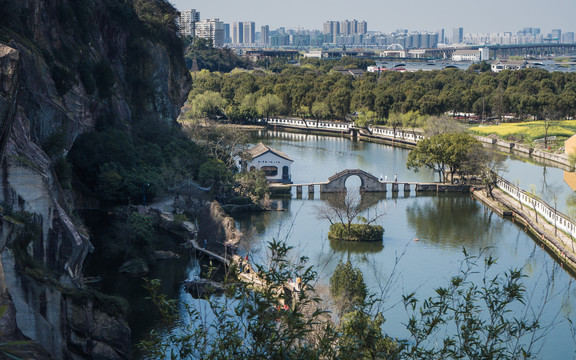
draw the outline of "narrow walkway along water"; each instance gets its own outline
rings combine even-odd
[[[510,216],[511,220],[524,226],[526,231],[530,231],[534,236],[536,241],[540,243],[542,248],[546,247],[555,255],[558,262],[564,267],[564,263],[576,275],[576,253],[574,239],[563,232],[539,216],[531,209],[526,206],[520,207],[517,201],[513,199],[501,190],[495,188],[492,193],[494,197],[493,199],[489,197],[485,190],[474,191],[473,195],[486,204],[494,211],[501,216]]]

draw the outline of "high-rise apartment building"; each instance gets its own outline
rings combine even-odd
[[[270,35],[269,25],[263,25],[265,26],[261,26],[260,39],[261,44],[266,45],[270,44],[269,43]]]
[[[253,22],[243,22],[243,42],[241,43],[250,44],[254,44],[256,40],[255,35],[256,35],[255,28],[255,23]]]
[[[360,34],[367,34],[368,30],[367,23],[366,21],[361,21],[357,23],[357,33]]]
[[[179,32],[181,36],[190,36],[195,37],[195,24],[200,21],[200,12],[198,12],[194,9],[189,9],[181,13],[179,19],[178,17],[177,23],[179,28]]]
[[[339,30],[340,28],[340,35],[350,35],[350,24],[348,20],[344,20],[346,21],[340,21]]]
[[[454,44],[458,44],[463,42],[464,35],[462,26],[458,28],[454,28],[453,31],[452,43]]]
[[[232,43],[236,44],[240,44],[244,42],[243,32],[244,28],[242,22],[233,22],[232,27]]]
[[[351,21],[347,20],[339,21],[328,21],[324,22],[323,27],[323,33],[328,42],[337,43],[338,36],[351,36],[362,35],[367,34],[368,30],[366,21],[358,21],[355,19]]]
[[[560,42],[562,39],[562,33],[561,29],[552,29],[551,33],[551,37],[553,41]]]
[[[348,21],[350,20],[343,20],[345,21],[340,21],[340,34],[343,35],[353,35],[358,33],[357,28],[358,30],[358,21],[356,20]]]
[[[340,22],[336,21],[326,21],[323,25],[323,34],[328,36],[329,38],[329,42],[336,43],[336,39],[339,34],[340,36]]]
[[[224,23],[215,18],[216,19],[207,19],[200,21],[196,23],[196,36],[202,38],[208,39],[212,39],[212,42],[215,47],[219,47],[223,46],[224,40]]]

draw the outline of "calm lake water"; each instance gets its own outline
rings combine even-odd
[[[462,249],[472,254],[489,254],[498,259],[497,272],[503,272],[511,268],[522,268],[527,276],[525,280],[531,312],[542,308],[542,325],[553,324],[545,335],[538,359],[574,359],[576,347],[566,317],[572,317],[576,299],[571,275],[564,271],[546,251],[542,250],[524,230],[510,221],[500,218],[483,205],[466,194],[446,194],[406,195],[401,191],[397,197],[390,192],[385,195],[367,195],[374,204],[370,212],[384,215],[377,221],[385,228],[384,241],[378,244],[350,244],[334,243],[327,239],[329,223],[318,218],[317,209],[323,202],[319,193],[309,199],[306,190],[300,199],[294,194],[283,202],[287,211],[237,215],[237,224],[246,236],[242,251],[249,251],[253,262],[265,262],[267,242],[273,238],[284,239],[293,246],[295,256],[306,255],[318,270],[320,287],[326,284],[339,260],[350,259],[355,267],[360,268],[371,291],[384,300],[385,330],[389,335],[400,338],[408,336],[404,327],[408,317],[401,302],[401,295],[416,292],[421,299],[433,295],[434,288],[448,284],[449,278],[457,274],[464,257]],[[345,138],[263,131],[255,134],[254,143],[260,141],[285,153],[293,159],[292,178],[295,183],[327,180],[332,175],[342,170],[360,168],[378,176],[387,176],[390,181],[397,174],[399,181],[435,181],[434,173],[425,169],[416,173],[406,169],[407,150],[374,143],[354,142]],[[536,187],[562,188],[557,193],[559,205],[567,202],[558,197],[572,195],[562,180],[563,172],[550,168],[545,169],[546,178],[542,179],[543,168],[528,162],[507,158],[507,174],[514,183],[518,177],[521,186],[534,183]],[[350,178],[346,185],[358,185],[359,179]],[[544,294],[550,294],[550,299],[543,300]]]
[[[407,338],[404,325],[409,317],[401,303],[402,296],[415,291],[420,299],[433,295],[435,287],[447,285],[451,277],[457,275],[464,257],[462,248],[471,254],[489,254],[499,259],[494,274],[513,268],[521,268],[527,276],[525,280],[529,305],[528,313],[542,311],[541,321],[547,331],[540,345],[539,359],[575,359],[576,345],[566,318],[574,318],[576,291],[572,286],[573,278],[520,227],[495,215],[483,205],[466,194],[430,194],[420,195],[399,193],[371,194],[365,199],[374,204],[367,215],[382,214],[378,222],[386,230],[382,243],[362,244],[333,243],[327,239],[329,222],[317,218],[317,207],[324,203],[319,192],[309,199],[305,189],[302,198],[297,198],[296,194],[282,199],[286,211],[240,214],[236,216],[237,225],[246,236],[240,250],[242,254],[249,251],[252,262],[264,263],[266,258],[266,243],[274,238],[285,240],[294,248],[293,257],[308,256],[318,272],[318,287],[325,287],[338,261],[348,259],[362,271],[370,290],[382,300],[382,308],[386,321],[383,328],[392,337]],[[253,144],[261,141],[285,153],[293,159],[292,178],[294,182],[324,181],[341,170],[359,168],[392,181],[396,173],[399,181],[436,181],[435,174],[425,169],[417,173],[406,169],[408,150],[375,143],[355,142],[345,138],[266,131],[253,133]],[[545,200],[556,197],[559,211],[571,211],[569,198],[574,194],[563,180],[564,171],[505,156],[505,177],[526,189],[532,184]],[[163,328],[154,323],[153,306],[146,300],[140,282],[115,272],[116,266],[98,261],[87,265],[87,269],[97,267],[92,273],[103,275],[103,266],[113,272],[100,286],[105,292],[124,294],[134,306],[130,319],[134,340],[139,341],[152,327],[163,333],[178,332],[179,328]],[[179,298],[182,309],[182,319],[186,322],[186,305],[207,310],[202,300],[195,300],[180,286],[182,278],[198,276],[201,267],[196,259],[188,262],[160,263],[151,276],[161,278],[168,296]],[[351,176],[346,185],[359,185],[359,179]],[[522,307],[517,316],[528,312]],[[549,299],[543,300],[544,294],[550,294]],[[95,236],[107,236],[96,231]]]

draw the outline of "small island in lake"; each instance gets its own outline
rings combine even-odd
[[[384,231],[383,227],[379,225],[361,224],[353,224],[335,223],[330,226],[328,237],[331,240],[358,241],[382,241]]]

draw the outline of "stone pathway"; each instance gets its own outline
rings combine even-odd
[[[541,216],[536,217],[534,210],[526,205],[519,206],[519,202],[497,188],[493,190],[494,200],[488,197],[485,190],[477,190],[473,192],[474,197],[481,201],[501,216],[506,212],[512,212],[512,221],[517,222],[525,226],[525,230],[531,232],[538,240],[543,248],[545,246],[557,256],[561,266],[565,265],[576,271],[576,244],[573,238],[560,230],[555,229],[554,225],[549,223]]]

